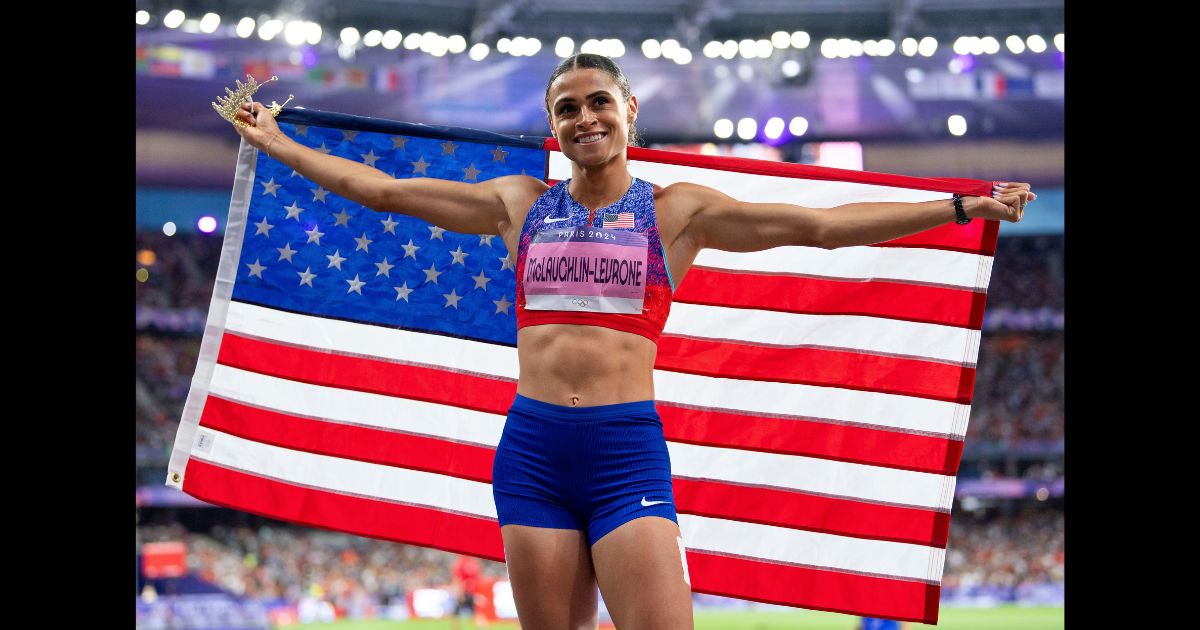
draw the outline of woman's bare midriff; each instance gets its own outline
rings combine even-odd
[[[657,349],[656,344],[643,336],[598,326],[565,324],[546,324],[521,328],[518,332],[518,351],[520,367],[517,393],[529,398],[558,405],[580,407],[603,405],[654,399],[652,371]]]

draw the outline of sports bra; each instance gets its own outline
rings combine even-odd
[[[533,325],[556,323],[600,326],[641,335],[657,343],[670,310],[675,285],[666,262],[655,213],[652,184],[636,178],[619,201],[593,212],[575,201],[568,192],[569,180],[563,180],[541,194],[530,209],[521,230],[518,245],[515,310],[518,329]]]

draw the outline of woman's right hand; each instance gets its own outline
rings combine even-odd
[[[260,150],[264,150],[266,146],[276,134],[283,134],[269,109],[261,103],[255,102],[242,104],[237,113],[237,119],[245,123],[245,127],[234,125],[236,131],[249,143]]]

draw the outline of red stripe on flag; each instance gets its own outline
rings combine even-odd
[[[979,330],[982,325],[986,293],[954,288],[938,287],[877,280],[861,281],[806,277],[796,275],[738,271],[694,265],[679,285],[674,295],[674,301],[697,304],[759,309],[808,314],[862,315],[917,322],[948,325]]]
[[[785,489],[742,485],[719,481],[673,477],[673,487],[677,509],[681,513],[751,522],[782,527],[879,540],[917,544],[946,548],[950,514],[926,509],[876,504],[844,498],[823,496]]]
[[[721,555],[698,550],[688,550],[687,557],[693,591],[763,602],[857,615],[878,617],[932,624],[937,623],[940,592],[939,586],[913,581],[862,575],[783,564],[760,560]]]
[[[424,506],[409,505],[342,494],[293,484],[211,464],[193,457],[189,460],[185,473],[183,490],[189,494],[206,502],[304,525],[477,556],[504,562],[503,545],[497,521],[483,517],[455,513]]]
[[[728,411],[688,408],[668,402],[658,402],[657,407],[664,429],[666,439],[677,442],[804,456],[938,474],[955,475],[958,469],[964,443],[958,440],[799,418],[784,418]]]
[[[915,234],[873,245],[883,247],[908,247],[938,249],[993,256],[996,250],[999,222],[979,220],[963,225],[950,223]]]
[[[449,475],[491,484],[494,450],[486,446],[466,445],[437,437],[402,434],[371,427],[354,426],[253,407],[211,395],[207,399],[200,425],[254,441],[315,454]],[[678,512],[858,537],[945,547],[950,514],[917,508],[883,505],[846,498],[814,495],[789,489],[735,484],[722,481],[674,477],[673,484]]]
[[[961,455],[961,442],[894,431],[793,418],[782,418],[732,411],[693,409],[657,402],[667,438],[679,442],[807,456],[941,474],[954,474]],[[224,365],[296,381],[473,409],[506,416],[516,389],[503,380],[423,366],[337,354],[301,347],[280,345],[225,332],[217,362]]]
[[[438,403],[493,413],[506,414],[516,394],[516,384],[514,380],[370,358],[346,355],[254,339],[226,331],[223,336],[217,362],[224,365],[301,382]]]
[[[251,440],[286,448],[336,457],[448,475],[491,484],[494,449],[487,446],[460,443],[437,437],[410,434],[370,427],[350,425],[326,420],[302,417],[247,405],[208,394],[199,425]]]
[[[935,362],[885,356],[863,352],[805,348],[784,348],[686,337],[664,334],[659,341],[655,368],[716,377],[804,384],[913,396],[969,404],[973,388],[975,369]]]

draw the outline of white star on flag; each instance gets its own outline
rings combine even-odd
[[[485,275],[483,270],[481,269],[478,276],[472,276],[475,282],[475,286],[472,288],[480,288],[486,290],[486,285],[491,279]]]
[[[443,234],[446,230],[443,228],[436,226],[427,226],[431,231],[431,240],[436,239],[443,240],[444,242]]]
[[[408,296],[413,289],[407,287],[407,282],[405,281],[401,287],[393,287],[397,292],[396,302],[403,298],[407,302],[409,301]]]
[[[355,251],[361,250],[369,253],[369,244],[375,242],[367,238],[367,237],[364,231],[362,235],[363,236],[353,239],[357,244]]]
[[[493,314],[501,313],[508,314],[507,309],[513,304],[507,301],[506,295],[502,295],[502,299],[500,301],[492,300],[496,306],[496,310]]]
[[[320,239],[325,233],[320,232],[318,226],[315,226],[310,230],[304,232],[309,236],[306,244],[313,243],[320,245]]]
[[[465,257],[470,255],[468,253],[463,251],[460,244],[455,251],[450,253],[454,260],[453,260],[451,264],[462,264],[465,268]]]
[[[309,189],[312,191],[314,198],[314,202],[319,201],[324,203],[326,201],[325,197],[330,191],[324,189],[320,185],[316,188]]]
[[[336,218],[335,227],[339,226],[343,226],[348,228],[348,222],[352,215],[348,214],[344,208],[343,208],[340,213],[334,215]]]
[[[279,253],[279,257],[278,260],[287,260],[288,262],[292,262],[292,257],[297,251],[290,248],[290,243],[285,243],[284,248],[276,248]]]
[[[373,263],[377,266],[378,271],[376,275],[382,275],[390,277],[390,269],[394,268],[395,266],[388,263],[386,256],[382,262]]]
[[[346,260],[346,258],[340,256],[339,250],[335,250],[334,255],[326,255],[326,258],[330,261],[327,268],[331,267],[335,267],[341,270],[340,264]]]
[[[365,283],[364,281],[360,281],[357,273],[352,280],[345,280],[350,285],[347,290],[347,294],[353,291],[362,296],[361,288]]]
[[[256,236],[261,234],[267,236],[269,239],[269,232],[274,226],[271,224],[269,224],[265,216],[260,223],[255,224],[257,229],[255,235]]]
[[[376,162],[380,156],[376,156],[373,152],[373,149],[371,149],[368,154],[360,154],[363,159],[364,164],[374,167]]]
[[[311,268],[309,267],[303,272],[297,272],[300,277],[300,281],[299,286],[307,285],[312,288],[312,279],[316,277],[316,274],[311,273]]]
[[[300,214],[305,210],[297,205],[298,204],[295,200],[292,205],[284,208],[287,212],[287,215],[285,219],[295,219],[298,223]]]
[[[431,267],[428,269],[422,270],[426,275],[426,282],[432,281],[434,284],[438,284],[438,276],[445,272],[436,271],[435,265],[431,262]]]
[[[501,271],[508,269],[513,269],[515,272],[515,267],[513,262],[510,258],[510,254],[506,253],[505,257],[499,259],[502,263],[502,267]]]
[[[257,258],[254,263],[245,265],[250,268],[250,271],[248,277],[256,277],[262,278],[262,272],[266,267],[260,264],[259,260]]]
[[[410,256],[416,260],[416,251],[422,247],[414,245],[410,237],[408,244],[402,245],[405,251],[404,259]]]
[[[464,296],[458,296],[454,288],[450,293],[441,295],[448,301],[444,307],[445,308],[452,306],[457,309],[458,307],[458,302]]]
[[[277,190],[280,186],[280,184],[275,184],[273,177],[270,181],[266,182],[262,182],[264,188],[263,195],[271,195],[277,197]]]
[[[382,225],[383,223],[385,233],[391,233],[395,235],[394,229],[398,222],[393,221],[389,213],[386,220],[381,220]]]

